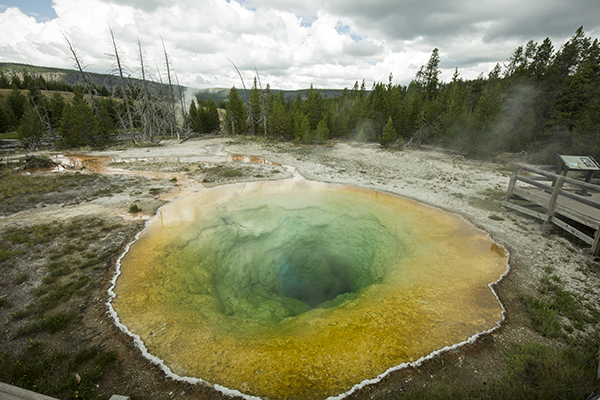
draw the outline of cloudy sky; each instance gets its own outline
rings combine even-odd
[[[109,27],[114,31],[120,55],[130,74],[137,75],[139,63],[137,39],[141,42],[146,63],[156,78],[165,71],[162,37],[173,68],[182,84],[196,88],[242,86],[230,59],[237,65],[249,86],[257,68],[263,85],[269,83],[273,88],[290,89],[306,88],[312,83],[318,88],[344,88],[364,79],[368,88],[375,82],[386,82],[392,72],[394,83],[408,84],[420,66],[427,62],[434,47],[439,49],[443,81],[450,81],[455,67],[463,78],[470,79],[489,72],[497,62],[503,64],[517,46],[550,37],[557,49],[582,25],[587,36],[600,39],[600,0],[109,0],[0,0],[0,62],[15,62],[63,68],[75,68],[64,36],[68,37],[90,72],[107,73],[114,69]]]

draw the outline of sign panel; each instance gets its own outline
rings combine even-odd
[[[589,156],[575,156],[557,155],[562,164],[563,168],[572,171],[572,170],[589,171],[600,171],[600,167],[596,163],[594,159]]]

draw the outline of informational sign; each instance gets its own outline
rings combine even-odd
[[[592,178],[596,171],[600,171],[600,165],[590,156],[570,156],[557,154],[557,158],[559,159],[559,164],[557,168],[556,174],[566,175],[568,171],[587,171],[587,175],[584,181],[586,183],[590,183]],[[584,196],[591,196],[585,187],[574,193]]]
[[[590,156],[578,156],[556,155],[562,164],[562,169],[565,169],[569,171],[577,170],[584,171],[600,171],[600,168],[593,158]]]

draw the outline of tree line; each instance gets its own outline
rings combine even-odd
[[[185,88],[180,85],[163,42],[166,71],[166,75],[159,72],[157,78],[150,74],[141,44],[138,39],[139,61],[136,80],[128,71],[121,59],[116,41],[111,28],[112,47],[115,67],[113,73],[117,83],[111,92],[103,85],[94,84],[82,66],[81,59],[69,40],[65,37],[80,75],[80,82],[75,85],[45,79],[41,74],[25,70],[10,76],[0,71],[0,89],[11,89],[7,96],[0,98],[0,132],[16,131],[20,140],[26,148],[35,150],[44,147],[70,148],[83,146],[104,147],[120,139],[158,143],[165,137],[180,137],[191,132],[189,120],[185,104]]]
[[[285,101],[282,92],[259,88],[255,79],[248,98],[243,100],[234,85],[222,107],[227,110],[225,128],[229,134],[248,134],[304,143],[321,142],[331,139],[347,139],[378,142],[383,146],[392,146],[432,144],[459,151],[471,157],[488,158],[502,152],[521,152],[533,161],[554,162],[555,153],[591,155],[600,160],[600,46],[597,39],[586,37],[582,27],[557,50],[548,37],[541,43],[531,41],[515,49],[504,65],[498,64],[487,74],[471,80],[462,79],[457,68],[449,82],[440,80],[440,57],[438,48],[434,49],[428,62],[422,66],[408,85],[396,85],[390,73],[387,83],[376,83],[367,91],[364,79],[361,84],[357,81],[351,89],[345,88],[340,97],[325,99],[312,85],[305,97]]]
[[[82,83],[74,86],[44,80],[42,76],[30,72],[10,77],[0,72],[0,88],[11,88],[8,96],[0,101],[0,131],[16,130],[24,144],[32,148],[48,145],[60,147],[104,146],[120,138],[158,143],[164,137],[187,137],[195,133],[223,132],[229,135],[253,135],[275,140],[294,141],[300,143],[320,143],[333,139],[377,142],[386,147],[418,146],[432,144],[459,151],[470,157],[489,158],[501,152],[524,153],[533,162],[554,162],[555,153],[591,155],[600,160],[600,46],[597,39],[587,37],[581,26],[569,40],[556,49],[548,37],[540,43],[532,41],[516,48],[503,65],[497,64],[489,73],[470,80],[462,79],[457,68],[449,82],[441,81],[439,49],[434,49],[428,62],[422,66],[408,85],[394,84],[391,73],[386,83],[375,82],[368,90],[364,80],[333,98],[324,98],[312,84],[304,96],[299,95],[294,99],[285,99],[283,92],[262,85],[258,71],[249,90],[240,91],[232,87],[226,100],[218,103],[196,97],[188,105],[165,48],[166,83],[164,73],[153,78],[149,75],[140,41],[136,82],[129,80],[111,31],[116,75],[120,82],[111,92],[105,87],[92,84],[81,67],[77,53],[67,40],[82,77]],[[247,87],[240,73],[242,87]]]

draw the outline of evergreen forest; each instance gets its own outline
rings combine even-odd
[[[53,146],[63,148],[87,146],[102,147],[124,138],[157,143],[164,137],[188,137],[192,135],[221,132],[230,135],[247,135],[300,143],[322,143],[332,139],[376,142],[385,147],[434,145],[460,152],[468,157],[489,159],[502,152],[521,153],[532,162],[553,163],[555,154],[590,155],[600,160],[600,45],[597,38],[586,37],[582,26],[568,41],[556,48],[548,37],[539,44],[533,40],[513,50],[503,65],[498,64],[489,72],[471,80],[462,79],[458,68],[447,82],[441,79],[439,48],[433,49],[429,61],[422,66],[408,85],[394,84],[391,72],[387,82],[375,82],[368,89],[364,80],[344,89],[339,96],[326,98],[312,85],[305,95],[286,100],[283,92],[262,86],[258,72],[249,91],[231,88],[226,101],[203,100],[198,96],[189,103],[184,100],[179,86],[163,85],[151,95],[144,84],[128,81],[111,92],[105,87],[94,85],[70,86],[64,83],[46,81],[40,76],[26,73],[12,76],[0,73],[0,89],[9,89],[9,93],[0,99],[0,132],[15,131],[27,147]]]

